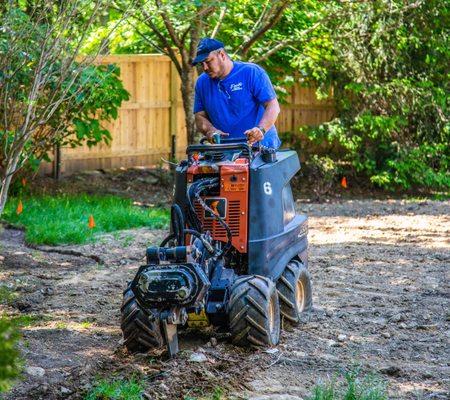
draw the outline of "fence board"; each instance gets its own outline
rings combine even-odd
[[[130,94],[130,100],[123,103],[119,111],[117,120],[102,124],[111,132],[113,140],[110,145],[100,144],[92,148],[85,146],[75,149],[63,148],[61,152],[62,172],[67,173],[87,169],[127,167],[137,165],[147,165],[160,162],[161,157],[167,159],[171,152],[172,135],[176,135],[176,153],[179,158],[184,156],[187,144],[183,105],[181,98],[181,82],[176,70],[168,57],[160,55],[114,55],[100,57],[97,62],[104,64],[115,63],[120,68],[123,84]],[[281,112],[277,121],[278,132],[295,132],[302,125],[315,125],[331,119],[335,114],[332,100],[320,101],[316,98],[314,89],[297,84],[288,90],[287,103],[281,106]],[[46,172],[51,169],[47,165]]]

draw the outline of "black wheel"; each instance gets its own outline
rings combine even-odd
[[[237,345],[244,346],[252,345],[261,346],[272,346],[278,344],[280,333],[280,314],[278,296],[275,284],[270,279],[260,276],[243,276],[238,278],[231,289],[231,295],[229,305],[229,313],[230,329],[232,336],[232,342]]]
[[[294,325],[299,323],[301,313],[308,311],[312,308],[312,286],[309,272],[303,264],[296,260],[291,260],[287,265],[281,276],[277,282],[277,287],[281,312],[284,317]]]
[[[153,315],[142,308],[137,302],[134,294],[129,286],[124,292],[123,301],[121,308],[121,327],[124,340],[124,344],[129,351],[134,353],[138,352],[142,353],[154,348],[161,348],[165,343],[163,336],[159,319],[156,319]]]

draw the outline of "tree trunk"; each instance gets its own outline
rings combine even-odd
[[[195,71],[194,67],[187,68],[185,67],[182,72],[181,79],[181,87],[183,103],[183,107],[185,112],[185,118],[187,133],[187,140],[188,144],[192,144],[195,139],[196,129],[194,116],[193,112],[194,100],[194,87]]]
[[[8,196],[8,192],[13,176],[17,169],[17,167],[20,157],[20,152],[16,152],[16,154],[6,162],[4,176],[1,177],[0,200],[0,217],[4,210]]]

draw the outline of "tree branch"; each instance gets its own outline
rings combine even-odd
[[[210,36],[212,38],[214,38],[218,32],[223,21],[224,17],[226,13],[227,7],[227,3],[225,6],[221,8],[221,12],[220,12],[218,20]]]
[[[252,46],[270,29],[275,25],[276,25],[281,18],[285,10],[290,4],[292,0],[283,0],[280,5],[272,14],[265,25],[264,25],[253,34],[251,38],[240,46],[240,50],[241,54],[245,57]]]
[[[180,51],[183,47],[182,42],[178,36],[173,25],[164,9],[164,8],[160,0],[155,0],[155,2],[158,8],[158,12],[159,12],[166,28],[169,35],[175,45]]]
[[[261,57],[255,58],[250,58],[250,62],[258,63],[266,60],[272,55],[282,49],[299,42],[300,38],[298,37],[294,39],[287,39],[280,42],[271,49],[263,54]],[[329,16],[317,22],[309,28],[306,29],[300,32],[298,36],[305,36],[310,33],[316,29],[327,19],[329,19]]]

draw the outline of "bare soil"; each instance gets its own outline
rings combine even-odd
[[[450,399],[449,333],[450,202],[389,200],[348,200],[320,204],[298,202],[298,211],[309,214],[310,266],[314,287],[314,310],[304,316],[301,326],[292,327],[285,323],[280,344],[275,352],[267,352],[263,349],[240,349],[230,344],[226,335],[211,331],[182,333],[180,340],[182,351],[175,359],[169,360],[162,354],[130,355],[123,349],[119,324],[122,290],[142,262],[146,246],[159,243],[167,232],[136,229],[101,236],[95,244],[33,248],[25,244],[21,230],[3,229],[0,234],[0,282],[7,285],[17,296],[10,304],[0,306],[0,310],[12,315],[34,315],[35,321],[23,328],[23,338],[20,347],[28,369],[5,399],[80,399],[101,378],[116,379],[134,376],[145,383],[147,399],[177,399],[206,396],[221,388],[227,394],[223,398],[259,399],[304,399],[317,382],[332,377],[341,370],[357,365],[365,372],[376,372],[388,383],[389,399]],[[170,193],[155,174],[134,172],[131,178],[107,176],[87,175],[93,190],[127,195],[144,204],[168,204]],[[86,179],[72,178],[57,186],[47,185],[48,191],[54,193],[60,190],[86,188]],[[197,363],[189,360],[193,352],[204,352],[207,361]],[[40,374],[28,367],[41,367]]]

